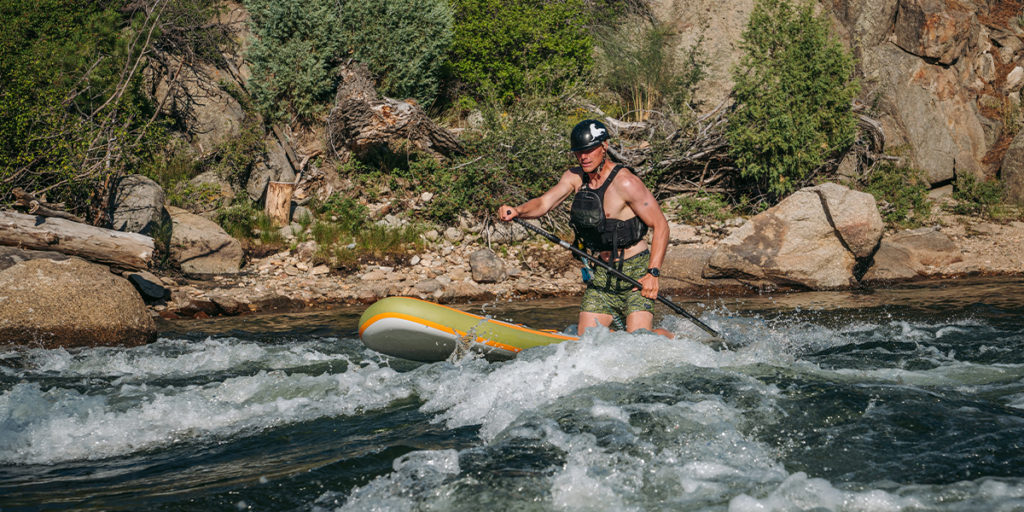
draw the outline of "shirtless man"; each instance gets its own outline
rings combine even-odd
[[[574,193],[571,213],[571,224],[586,249],[642,284],[642,291],[615,277],[600,267],[596,268],[583,296],[579,318],[578,333],[582,336],[586,328],[598,325],[611,326],[613,321],[630,332],[640,329],[652,330],[654,300],[658,297],[660,266],[664,260],[669,238],[668,224],[655,198],[639,178],[628,169],[613,162],[608,156],[608,130],[600,121],[586,120],[576,124],[571,133],[571,150],[580,165],[566,171],[555,185],[542,195],[515,207],[503,204],[499,209],[499,218],[507,222],[517,217],[528,219],[541,217]],[[652,232],[650,246],[644,238],[649,228]],[[660,334],[672,336],[666,331],[659,329]]]

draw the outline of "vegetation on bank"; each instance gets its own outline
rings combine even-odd
[[[318,260],[343,269],[365,258],[396,259],[416,248],[428,224],[451,224],[466,216],[489,221],[498,203],[519,202],[543,192],[573,161],[567,150],[569,129],[580,120],[604,114],[645,128],[619,133],[616,148],[657,194],[671,217],[690,222],[718,222],[764,209],[801,186],[835,178],[839,159],[857,147],[859,134],[849,104],[858,91],[852,59],[807,1],[758,0],[742,41],[744,55],[734,74],[733,104],[719,124],[696,118],[693,92],[707,71],[700,43],[681,49],[677,31],[655,21],[646,0],[446,0],[310,1],[245,0],[252,36],[244,53],[253,75],[243,88],[221,84],[248,112],[239,136],[198,154],[181,131],[191,114],[188,101],[172,105],[158,101],[157,87],[187,89],[175,80],[181,67],[226,66],[225,55],[242,51],[238,28],[222,20],[224,4],[216,0],[82,1],[12,0],[0,6],[5,22],[0,31],[0,201],[10,205],[14,186],[42,195],[97,224],[104,224],[111,188],[120,176],[140,172],[161,183],[171,204],[206,211],[257,252],[280,250],[287,243],[245,191],[249,176],[265,152],[264,141],[272,126],[291,126],[314,133],[324,124],[338,83],[337,67],[354,59],[368,65],[383,96],[414,100],[441,124],[460,129],[465,155],[443,161],[400,146],[361,160],[337,161],[326,151],[311,164],[338,173],[358,186],[310,206],[294,243],[318,241]],[[913,168],[876,161],[853,185],[877,196],[888,224],[916,226],[928,222],[927,184]],[[1016,214],[1001,206],[999,184],[957,177],[955,211],[998,218]],[[403,227],[384,228],[372,221],[367,202],[403,203],[428,191],[432,197]],[[214,176],[234,191],[228,194],[199,175]],[[551,218],[563,223],[567,215],[560,209]]]

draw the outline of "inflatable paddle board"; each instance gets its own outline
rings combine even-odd
[[[487,360],[509,360],[525,349],[579,338],[551,331],[537,330],[525,326],[487,318],[442,305],[410,297],[390,297],[378,301],[369,307],[362,315],[359,322],[360,337],[366,347],[381,353],[415,361],[428,362],[444,361],[457,350],[469,349],[482,353]]]

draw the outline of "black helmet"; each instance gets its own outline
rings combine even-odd
[[[575,152],[580,151],[585,151],[594,147],[606,140],[610,139],[606,126],[598,120],[584,120],[577,124],[572,130],[570,138],[571,144],[571,151]]]

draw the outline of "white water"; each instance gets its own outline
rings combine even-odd
[[[963,387],[1021,383],[1024,365],[982,365],[959,361],[955,354],[922,347],[923,359],[936,364],[932,369],[875,368],[830,370],[798,358],[800,351],[850,344],[848,336],[880,328],[867,322],[833,329],[808,324],[773,328],[743,320],[719,319],[711,324],[726,331],[742,348],[721,353],[695,340],[700,333],[680,319],[667,326],[682,334],[678,340],[591,330],[583,340],[527,351],[514,361],[497,365],[473,358],[397,372],[371,353],[358,362],[324,349],[323,340],[268,346],[225,337],[195,342],[165,339],[154,345],[126,350],[37,350],[30,353],[16,374],[58,378],[48,384],[21,381],[0,395],[0,464],[46,464],[117,457],[178,445],[236,438],[283,425],[323,418],[361,415],[415,397],[434,422],[450,428],[477,426],[480,445],[466,450],[419,450],[395,459],[393,471],[355,489],[327,489],[311,506],[319,510],[477,510],[489,500],[481,493],[471,503],[458,500],[460,487],[477,485],[464,471],[463,458],[524,440],[558,450],[560,463],[523,480],[535,487],[518,491],[532,497],[535,508],[563,510],[721,510],[724,503],[730,512],[814,509],[852,511],[936,510],[1024,510],[1024,479],[978,479],[947,485],[882,485],[876,488],[852,488],[784,468],[782,449],[751,438],[750,410],[762,418],[788,414],[778,406],[781,390],[756,378],[766,371],[792,372],[833,382],[903,386],[957,385]],[[745,397],[742,410],[719,394],[684,388],[689,376],[709,371],[729,378],[731,389]],[[941,338],[978,325],[965,322],[942,326],[896,322],[885,327],[899,331],[901,341]],[[218,372],[259,368],[247,375],[217,378]],[[1022,408],[1023,392],[1005,405]]]

